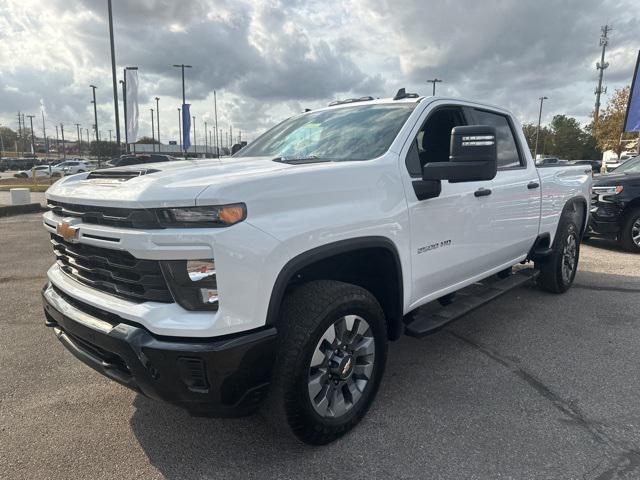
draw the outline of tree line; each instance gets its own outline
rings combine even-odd
[[[631,133],[623,133],[623,125],[629,97],[630,86],[616,90],[609,100],[606,107],[600,114],[598,123],[595,124],[592,112],[589,124],[582,126],[575,118],[564,115],[555,115],[549,125],[540,127],[538,146],[538,153],[544,156],[550,156],[568,160],[589,159],[601,159],[604,151],[612,150],[619,156],[623,151],[628,149],[629,140],[637,140],[637,134]],[[532,123],[524,123],[523,130],[533,156],[536,141],[537,125]]]

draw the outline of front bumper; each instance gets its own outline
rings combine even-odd
[[[275,357],[276,343],[276,329],[270,328],[214,339],[192,339],[155,336],[145,329],[128,323],[118,316],[83,303],[69,296],[48,283],[42,292],[46,324],[53,329],[57,337],[74,356],[101,374],[149,397],[163,400],[187,408],[192,414],[218,416],[240,416],[252,413],[266,393]]]

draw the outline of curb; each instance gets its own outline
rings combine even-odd
[[[5,217],[22,214],[29,213],[41,212],[47,210],[39,203],[29,203],[31,204],[18,205],[0,206],[0,217]]]

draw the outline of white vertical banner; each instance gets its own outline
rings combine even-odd
[[[127,123],[126,125],[128,142],[133,143],[137,142],[139,113],[138,98],[138,70],[128,69],[125,72],[127,112]]]

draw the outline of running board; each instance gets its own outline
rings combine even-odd
[[[414,314],[412,319],[405,327],[405,334],[414,337],[422,337],[434,333],[444,326],[509,291],[522,285],[538,276],[539,271],[532,268],[526,268],[516,272],[505,278],[501,279],[495,276],[456,292],[452,302],[435,310],[430,310],[424,307],[419,308]]]

